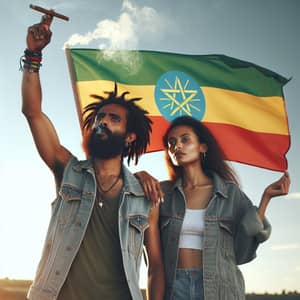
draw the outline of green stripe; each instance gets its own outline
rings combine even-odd
[[[168,71],[175,70],[187,73],[195,79],[202,86],[214,87],[249,93],[258,96],[283,96],[282,87],[288,80],[280,75],[254,64],[223,55],[189,55],[148,51],[118,51],[117,54],[123,55],[128,55],[130,63],[136,61],[130,57],[138,58],[138,63],[139,67],[135,73],[128,71],[126,64],[122,64],[112,60],[105,60],[103,57],[103,51],[94,49],[70,49],[70,53],[75,73],[74,75],[75,81],[87,81],[100,79],[114,81],[126,84],[143,85],[155,85],[162,74]]]

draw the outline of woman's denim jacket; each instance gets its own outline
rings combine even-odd
[[[206,210],[203,255],[203,275],[205,300],[241,300],[245,299],[245,290],[243,277],[237,265],[246,263],[255,258],[258,245],[270,237],[271,227],[265,218],[263,222],[258,218],[257,209],[243,192],[233,182],[224,182],[218,175],[214,174],[212,176],[214,188],[213,195]],[[171,299],[173,285],[177,263],[179,237],[185,213],[186,204],[184,195],[180,179],[173,183],[169,181],[162,182],[162,187],[164,191],[164,201],[161,205],[160,210],[160,226],[165,269],[166,289],[165,299]]]
[[[95,200],[96,188],[94,172],[90,161],[79,161],[75,158],[72,158],[65,169],[62,183],[57,197],[52,205],[52,214],[41,259],[37,271],[36,276],[28,293],[29,299],[40,300],[45,300],[56,299],[82,242],[92,211]],[[124,185],[120,199],[119,214],[119,236],[125,274],[133,300],[142,300],[143,298],[139,286],[139,276],[140,266],[145,230],[148,226],[148,217],[152,203],[146,199],[140,185],[134,176],[123,166]]]

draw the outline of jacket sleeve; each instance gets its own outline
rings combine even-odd
[[[238,190],[236,194],[237,199],[235,199],[237,204],[236,219],[236,227],[234,240],[234,244],[236,260],[237,264],[243,264],[248,262],[252,260],[256,257],[256,251],[260,243],[266,241],[269,237],[271,233],[271,225],[265,217],[262,221],[259,217],[257,211],[257,207],[253,205],[251,201],[242,191]]]

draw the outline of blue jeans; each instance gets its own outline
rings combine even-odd
[[[172,300],[204,300],[203,276],[203,270],[197,269],[176,269],[176,275],[173,287],[173,291]]]

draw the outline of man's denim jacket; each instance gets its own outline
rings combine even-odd
[[[203,255],[203,275],[205,300],[241,300],[245,299],[245,290],[243,277],[237,265],[246,263],[255,258],[258,245],[270,237],[271,227],[265,218],[263,222],[258,218],[257,209],[243,192],[233,182],[224,182],[217,174],[212,175],[214,188],[213,195],[206,210]],[[178,256],[178,251],[179,237],[185,213],[186,204],[180,179],[173,183],[169,181],[162,182],[162,187],[164,191],[164,201],[161,205],[160,210],[160,227],[165,269],[166,288],[165,299],[167,300],[171,299],[174,280]]]
[[[41,259],[37,271],[36,276],[28,293],[29,299],[38,300],[45,300],[56,299],[63,284],[73,261],[78,251],[86,230],[92,211],[95,200],[96,191],[95,176],[92,166],[91,161],[79,161],[75,158],[72,158],[65,169],[62,183],[57,197],[52,205],[52,214]],[[133,175],[123,166],[124,185],[120,199],[119,214],[119,236],[125,274],[133,300],[142,300],[143,298],[139,286],[139,275],[141,258],[145,231],[148,226],[148,217],[152,202],[146,199],[139,183]]]

